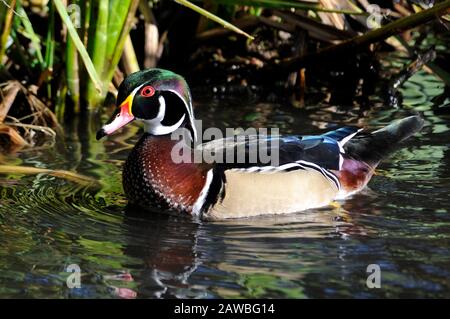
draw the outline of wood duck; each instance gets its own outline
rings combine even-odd
[[[335,200],[342,199],[361,190],[366,186],[379,162],[397,148],[398,144],[422,128],[424,120],[419,116],[412,116],[396,121],[385,127],[368,134],[355,127],[344,127],[318,136],[276,136],[260,135],[247,137],[244,141],[246,154],[255,143],[266,142],[277,150],[278,165],[264,164],[259,158],[237,163],[237,161],[213,162],[174,161],[171,154],[174,147],[179,143],[181,138],[173,139],[173,133],[181,128],[187,130],[192,141],[196,141],[197,137],[190,91],[186,81],[179,75],[163,69],[149,69],[131,74],[120,85],[117,100],[118,108],[111,120],[98,131],[97,139],[110,134],[134,120],[141,120],[144,124],[144,133],[131,152],[124,165],[123,174],[123,187],[129,202],[150,210],[165,210],[197,216],[204,219],[217,219],[247,217],[260,215],[292,213],[328,205]],[[191,148],[191,152],[208,149],[218,153],[237,148],[237,139],[229,138],[201,144]]]

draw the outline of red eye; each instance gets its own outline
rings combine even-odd
[[[141,96],[146,97],[150,97],[154,95],[155,93],[155,89],[151,86],[147,86],[143,87],[140,93]]]

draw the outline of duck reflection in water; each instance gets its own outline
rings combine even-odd
[[[201,222],[192,218],[155,212],[151,214],[136,206],[128,205],[125,210],[124,223],[129,235],[124,252],[127,256],[143,261],[136,271],[130,270],[136,284],[136,297],[171,298],[200,298],[221,296],[221,288],[203,286],[197,272],[203,267],[207,276],[209,267],[215,268],[217,274],[254,272],[254,269],[238,263],[235,259],[236,251],[254,251],[255,258],[266,254],[270,260],[272,252],[281,249],[291,249],[289,241],[299,242],[303,240],[335,237],[364,236],[368,234],[339,203],[334,205],[325,209],[313,210],[290,215],[207,222]],[[279,272],[261,265],[260,271]],[[222,261],[209,264],[211,259]],[[264,241],[263,246],[255,243]],[[215,245],[209,245],[212,240]],[[284,276],[280,270],[280,276]],[[290,235],[286,236],[287,231]]]
[[[138,283],[138,295],[152,296],[156,298],[197,298],[202,296],[193,293],[188,282],[189,278],[201,263],[196,250],[199,227],[199,223],[188,218],[158,213],[149,214],[137,206],[127,205],[125,211],[124,222],[129,233],[130,240],[124,251],[125,254],[142,260],[144,264],[143,270],[139,269],[139,274],[133,276]]]

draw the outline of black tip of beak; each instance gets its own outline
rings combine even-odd
[[[104,129],[103,128],[99,130],[96,134],[96,139],[99,140],[106,135],[107,135]]]

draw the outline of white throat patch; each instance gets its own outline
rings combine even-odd
[[[183,122],[185,118],[185,114],[181,117],[179,121],[173,125],[169,126],[165,126],[161,123],[165,117],[166,109],[166,103],[164,98],[162,95],[158,98],[159,104],[159,110],[157,115],[154,119],[148,120],[143,120],[144,124],[144,128],[145,132],[154,135],[163,135],[171,133],[180,127]]]

